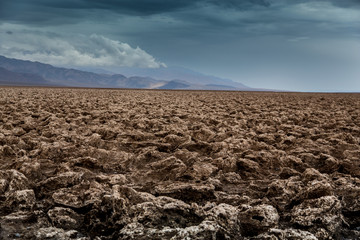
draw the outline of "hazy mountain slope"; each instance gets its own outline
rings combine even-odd
[[[212,84],[208,84],[204,86],[206,87],[205,88],[208,90],[237,90],[238,88],[232,86],[224,85]]]
[[[75,86],[98,87],[105,86],[112,83],[109,79],[109,77],[105,75],[104,76],[97,74],[71,69],[61,68],[55,67],[51,65],[38,62],[34,62],[7,58],[0,56],[0,66],[14,72],[36,74],[53,83],[58,84],[70,86]]]
[[[10,71],[4,68],[0,67],[0,84],[3,85],[19,85],[24,86],[45,85],[51,85],[51,83],[47,81],[43,78],[40,76],[34,74],[24,73],[18,73]]]
[[[62,68],[55,67],[51,65],[38,62],[34,62],[14,59],[10,59],[2,56],[0,56],[0,66],[14,72],[20,73],[33,74],[38,75],[47,80],[51,83],[55,85],[62,85],[80,87],[113,87],[136,88],[148,88],[152,85],[155,80],[149,81],[148,78],[143,78],[139,77],[135,78],[127,78],[121,74],[109,75],[104,74],[100,74],[72,69]]]
[[[186,82],[182,81],[172,80],[174,81],[171,81],[167,83],[160,87],[157,88],[159,89],[186,89],[191,88],[191,85]]]
[[[186,69],[182,68],[170,68],[148,69],[137,70],[141,76],[133,76],[127,77],[121,74],[101,74],[73,69],[55,67],[51,65],[42,63],[8,58],[0,55],[0,66],[3,72],[2,84],[13,85],[44,85],[82,87],[117,88],[175,89],[217,90],[243,90],[250,91],[255,90],[240,83],[232,82],[234,81],[209,76]],[[152,76],[147,76],[149,72]],[[175,78],[177,76],[180,78]]]
[[[251,89],[243,84],[227,79],[220,78],[203,74],[186,68],[180,67],[168,67],[166,68],[162,67],[154,69],[134,68],[120,68],[117,70],[126,76],[137,76],[148,77],[170,81],[176,79],[182,80],[187,82],[191,84],[202,85],[224,85],[238,88],[239,89]]]

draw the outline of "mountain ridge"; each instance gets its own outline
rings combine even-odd
[[[196,77],[192,76],[187,79],[157,79],[147,76],[132,76],[126,77],[125,75],[117,73],[113,74],[102,74],[70,68],[58,67],[45,63],[9,58],[0,55],[0,67],[3,74],[0,74],[0,84],[5,85],[19,85],[32,86],[36,85],[43,86],[85,87],[110,88],[129,88],[152,89],[174,89],[217,90],[245,90],[252,91],[256,90],[237,82],[237,86],[229,85],[225,83],[221,84],[221,80],[216,80],[206,79],[205,75],[198,73],[201,76],[197,82]]]
[[[137,75],[135,76],[150,77],[157,79],[161,79],[166,81],[179,80],[184,80],[190,83],[195,84],[207,85],[208,84],[219,85],[223,85],[230,86],[238,88],[250,88],[243,84],[229,79],[216,77],[214,76],[204,74],[184,67],[176,66],[167,66],[169,67],[151,68],[141,68],[121,67],[117,69],[112,69],[111,73],[112,72],[120,72],[127,77]],[[103,72],[107,70],[103,70],[99,72]]]
[[[51,83],[47,81],[43,78],[40,76],[34,74],[26,73],[21,73],[9,71],[9,70],[2,67],[0,67],[0,82],[4,85],[26,85],[30,86],[35,85],[44,85],[51,86]]]

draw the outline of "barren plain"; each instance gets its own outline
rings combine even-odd
[[[49,88],[9,88],[0,88],[0,239],[294,239],[360,239],[360,94],[270,93],[248,92],[174,91]]]

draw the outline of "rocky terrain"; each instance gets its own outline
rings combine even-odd
[[[73,89],[58,88],[0,88],[0,239],[266,239],[360,239],[360,94],[329,94],[183,91]]]

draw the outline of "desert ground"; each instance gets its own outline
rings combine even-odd
[[[140,90],[2,87],[0,91],[0,239],[248,239],[360,239],[360,94],[281,93],[200,91],[170,91]]]

